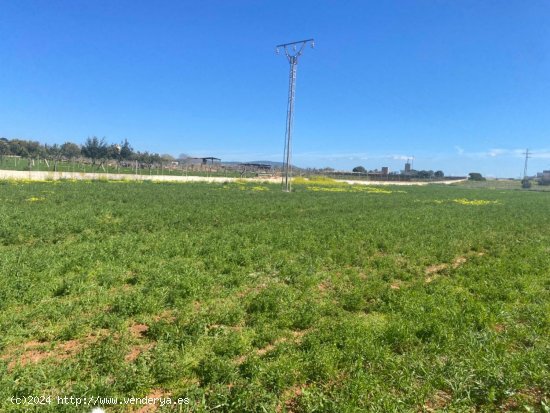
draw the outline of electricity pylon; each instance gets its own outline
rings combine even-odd
[[[529,149],[526,149],[526,152],[522,153],[525,155],[524,172],[523,175],[523,179],[527,179],[527,175],[528,159],[532,157],[530,155]]]
[[[283,166],[282,183],[283,191],[290,192],[291,190],[291,183],[292,173],[291,158],[292,152],[291,148],[292,138],[292,130],[293,126],[296,77],[296,72],[298,60],[307,44],[310,43],[312,48],[314,47],[314,39],[307,39],[299,41],[278,45],[276,47],[277,54],[279,54],[279,48],[283,48],[290,65],[288,101],[287,106],[287,112]]]
[[[522,188],[523,188],[527,189],[531,187],[531,184],[527,176],[528,160],[528,159],[532,157],[530,156],[531,154],[527,148],[525,154],[524,152],[525,157],[524,172],[522,182]]]

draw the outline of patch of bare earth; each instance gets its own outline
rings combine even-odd
[[[282,343],[289,342],[295,344],[299,344],[302,340],[304,335],[308,333],[311,329],[305,330],[299,330],[291,332],[291,337],[280,337],[263,347],[255,351],[255,355],[262,356],[276,349],[277,346]],[[235,359],[235,363],[239,365],[245,362],[248,356],[246,355],[241,355]]]
[[[46,346],[48,343],[35,340],[31,340],[23,344],[23,348],[26,349],[27,349]]]
[[[274,341],[272,343],[268,344],[262,348],[256,350],[256,354],[259,356],[262,356],[272,351],[280,344],[288,341],[288,337],[282,337],[278,338]]]
[[[396,282],[394,282],[390,285],[390,289],[397,290],[398,290],[402,287],[401,286],[400,282],[394,281]]]
[[[329,281],[327,280],[323,281],[318,285],[318,290],[322,293],[326,292],[327,290],[331,288],[331,285]]]
[[[312,331],[311,327],[310,329],[302,330],[298,330],[292,331],[293,343],[297,344],[301,343],[302,340],[304,336],[308,333]]]
[[[278,404],[276,408],[276,412],[279,413],[283,411],[283,405],[286,412],[291,413],[295,411],[297,407],[297,402],[299,397],[303,394],[303,390],[307,387],[307,384],[302,384],[300,385],[296,385],[291,387],[284,391],[281,397],[281,401]]]
[[[14,368],[19,364],[20,366],[24,366],[28,364],[35,364],[49,357],[53,357],[53,354],[50,354],[49,352],[37,350],[29,350],[24,353],[8,363],[8,371],[10,371]],[[6,360],[10,360],[10,357],[5,356],[1,357]]]
[[[448,264],[435,264],[437,265],[432,265],[426,268],[425,273],[426,277],[424,282],[429,283],[433,281],[438,277],[441,272],[448,268]]]
[[[500,410],[500,411],[505,412],[515,411],[519,408],[519,404],[518,401],[513,398],[508,398],[499,406]]]
[[[448,265],[443,263],[444,264],[435,264],[430,266],[426,268],[425,273],[427,275],[438,273],[448,268]]]
[[[452,396],[447,392],[442,390],[438,390],[431,399],[426,402],[424,406],[423,411],[428,412],[435,412],[439,411],[447,406],[452,400]]]
[[[518,407],[520,406],[541,407],[545,394],[543,390],[537,387],[532,387],[532,388],[520,390],[515,394],[504,401],[504,402],[500,407],[501,411],[506,412],[517,411]]]
[[[545,395],[543,390],[537,387],[532,388],[524,389],[518,392],[512,396],[506,399],[499,407],[502,412],[516,411],[521,406],[540,406],[542,402]]]
[[[455,258],[452,264],[452,267],[456,269],[457,268],[464,264],[467,260],[467,258],[463,256],[458,256],[460,257]]]
[[[136,338],[143,338],[148,330],[150,328],[145,324],[141,324],[137,323],[130,326],[129,330],[132,336]]]
[[[75,339],[53,344],[50,342],[42,342],[34,340],[29,341],[20,346],[7,350],[5,354],[0,357],[3,360],[9,360],[8,367],[10,371],[18,365],[23,366],[30,364],[35,364],[50,358],[54,358],[57,360],[64,360],[78,353],[84,348],[90,345],[98,340],[103,332],[96,335],[89,335],[80,339]],[[23,347],[23,353],[18,354],[17,349]]]
[[[500,333],[504,332],[506,330],[506,326],[505,325],[501,323],[498,323],[494,325],[493,328],[495,332]]]
[[[171,322],[175,321],[176,318],[172,310],[165,310],[159,314],[155,315],[152,319],[157,322],[162,321]]]
[[[133,362],[134,361],[138,358],[140,354],[149,350],[154,347],[154,343],[149,343],[147,344],[137,345],[131,347],[129,352],[128,353],[125,357],[125,361],[129,362]]]
[[[138,413],[149,413],[156,412],[160,407],[160,400],[158,399],[166,398],[170,396],[170,394],[161,389],[154,389],[145,397],[153,403],[149,403],[142,406],[135,412]]]
[[[258,356],[262,356],[275,349],[275,344],[268,344],[268,345],[262,348],[257,350],[256,353]]]
[[[129,327],[129,331],[132,337],[137,340],[139,344],[134,345],[130,347],[130,351],[126,354],[125,359],[128,362],[132,362],[138,358],[140,354],[153,348],[155,344],[153,343],[141,343],[141,342],[145,337],[147,330],[148,332],[149,327],[145,324],[136,323]]]
[[[450,265],[445,263],[437,264],[432,265],[426,268],[425,273],[426,277],[425,280],[426,284],[431,282],[438,278],[439,274],[450,267],[457,269],[468,261],[468,256],[477,256],[479,257],[485,254],[482,252],[476,252],[474,253],[470,253],[465,256],[460,256],[456,257]]]

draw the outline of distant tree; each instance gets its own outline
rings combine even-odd
[[[160,165],[162,161],[162,157],[157,153],[153,153],[151,154],[150,155],[150,168],[151,168],[155,165]]]
[[[470,174],[469,172],[469,177],[468,179],[472,181],[485,181],[486,179],[479,173],[475,172],[471,172]]]
[[[47,155],[45,146],[41,145],[38,141],[23,141],[24,146],[26,144],[27,153],[29,158],[33,158],[35,159],[41,157],[46,157]]]
[[[416,176],[419,178],[424,179],[428,179],[433,177],[434,173],[433,171],[421,170],[420,171],[416,171]]]
[[[120,148],[120,158],[123,160],[129,160],[133,159],[134,154],[134,150],[133,149],[130,145],[127,139],[126,139],[121,143]]]
[[[143,152],[137,151],[133,156],[135,160],[139,162],[140,165],[144,165],[149,163],[149,154],[147,151]]]
[[[14,155],[23,157],[27,157],[29,155],[25,142],[21,140],[17,139],[13,139],[9,141],[9,152]]]
[[[0,162],[3,162],[4,156],[9,155],[10,153],[10,148],[8,143],[7,140],[1,139],[0,142]]]
[[[11,154],[23,157],[34,158],[47,156],[46,155],[45,147],[36,141],[30,141],[18,139],[13,139],[8,142],[10,149]]]
[[[45,144],[45,148],[46,156],[52,160],[53,160],[54,164],[54,171],[57,171],[57,165],[60,160],[62,157],[62,151],[61,147],[57,144],[55,144],[50,146],[46,145]]]
[[[171,162],[175,161],[175,159],[172,155],[168,154],[163,154],[161,155],[160,156],[162,161],[165,162]]]
[[[65,142],[65,143],[61,145],[61,152],[63,157],[69,159],[74,159],[81,155],[81,150],[80,146],[74,143],[69,142]]]
[[[97,161],[105,158],[107,154],[107,144],[104,138],[100,139],[95,136],[87,139],[81,150],[83,156],[90,158],[92,161],[92,165],[96,166],[95,165]]]
[[[188,154],[182,153],[180,153],[177,159],[183,161],[188,160],[186,159],[190,158]]]
[[[358,166],[354,167],[352,171],[358,173],[363,173],[367,172],[365,168],[362,166]]]
[[[53,159],[61,157],[61,147],[57,144],[53,144],[55,145],[44,145],[45,153],[47,157]]]
[[[435,172],[434,176],[437,178],[443,178],[444,176],[444,172],[440,170],[439,170]]]
[[[147,151],[143,152],[137,152],[135,155],[136,160],[141,164],[145,166],[149,169],[152,169],[155,164],[160,164],[161,159],[159,155],[155,153],[151,153]]]
[[[119,161],[121,157],[120,155],[121,149],[121,145],[116,144],[112,144],[108,146],[107,145],[105,158],[109,159],[113,159]]]

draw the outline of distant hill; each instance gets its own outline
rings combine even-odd
[[[280,168],[284,165],[283,164],[282,162],[270,161],[265,160],[262,160],[258,161],[251,161],[246,163],[254,163],[261,164],[270,165],[275,168]]]
[[[265,160],[253,160],[255,161],[237,162],[233,161],[227,162],[223,161],[222,164],[231,165],[237,165],[245,163],[262,164],[267,165],[271,165],[273,169],[274,168],[279,168],[279,169],[283,167],[283,163],[281,162]],[[301,168],[294,165],[291,167],[294,169],[301,169]]]

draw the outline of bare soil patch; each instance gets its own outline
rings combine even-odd
[[[468,261],[468,257],[475,256],[481,257],[485,254],[482,252],[473,252],[466,255],[459,256],[454,259],[450,265],[445,263],[436,264],[429,266],[425,269],[425,276],[426,274],[425,282],[429,283],[435,280],[439,275],[442,272],[450,267],[453,269],[457,269]]]
[[[154,343],[147,343],[149,344],[144,344],[133,346],[130,351],[125,357],[125,361],[129,362],[133,362],[134,361],[138,358],[140,354],[154,347]]]
[[[7,350],[4,355],[0,356],[0,360],[9,360],[8,369],[10,371],[18,365],[23,366],[30,364],[35,364],[47,359],[55,357],[56,360],[63,360],[73,356],[78,353],[84,348],[90,345],[98,340],[104,332],[102,330],[99,335],[89,335],[80,339],[76,339],[60,342],[52,345],[52,342],[43,342],[32,340],[26,342],[21,346],[16,346]],[[22,347],[24,351],[18,354],[18,350]]]
[[[137,410],[136,409],[136,413],[150,413],[158,411],[160,407],[160,403],[156,402],[158,403],[144,405]],[[145,397],[149,399],[150,398],[155,399],[161,398],[165,398],[170,396],[170,393],[167,392],[161,389],[154,389],[146,396]]]
[[[133,337],[138,338],[143,338],[150,327],[146,325],[137,323],[139,324],[133,324],[129,329],[129,330]]]
[[[435,394],[424,406],[424,411],[429,412],[435,412],[439,411],[447,406],[452,400],[452,396],[447,392],[442,390],[438,390]]]

